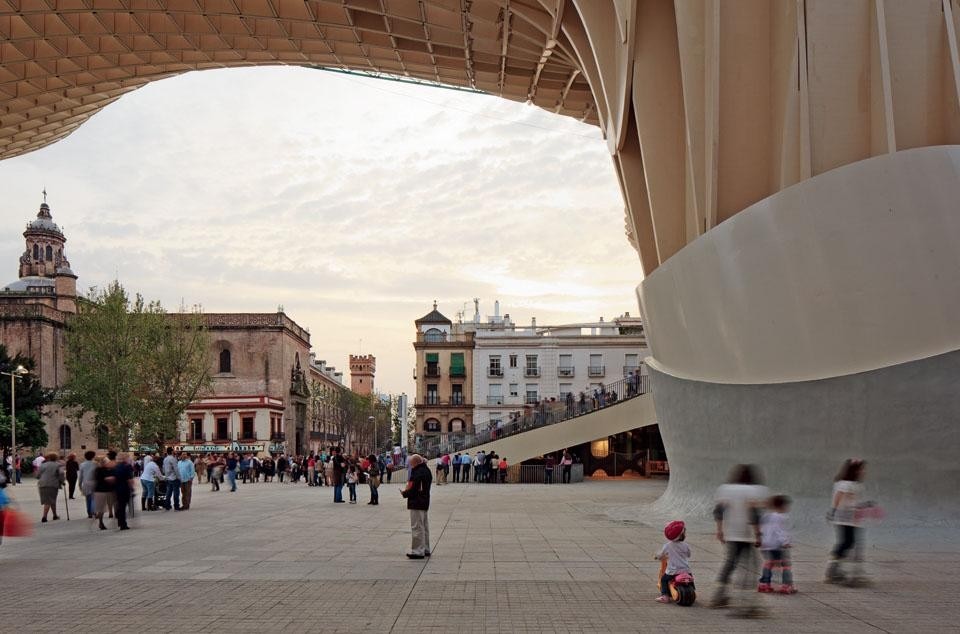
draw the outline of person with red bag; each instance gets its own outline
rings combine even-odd
[[[0,472],[0,543],[3,536],[13,537],[26,536],[32,534],[32,525],[23,513],[12,507],[10,499],[6,491],[7,483],[7,479],[6,474]]]

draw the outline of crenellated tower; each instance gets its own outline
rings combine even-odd
[[[376,358],[372,355],[350,355],[349,360],[351,376],[351,390],[358,394],[368,395],[374,392],[374,378],[376,367]]]

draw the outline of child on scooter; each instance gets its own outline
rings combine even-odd
[[[683,573],[692,574],[688,563],[692,553],[690,547],[685,541],[685,525],[683,521],[676,520],[667,524],[664,530],[664,535],[668,540],[654,558],[662,561],[666,560],[666,567],[660,579],[660,596],[655,600],[660,603],[672,603],[669,585],[677,575]]]
[[[770,510],[763,515],[760,522],[761,542],[761,551],[764,560],[762,572],[758,587],[758,592],[765,593],[775,592],[771,582],[775,568],[779,568],[781,572],[781,585],[777,591],[782,594],[792,594],[798,592],[793,584],[789,551],[791,544],[788,512],[791,499],[784,495],[776,495],[770,499]]]

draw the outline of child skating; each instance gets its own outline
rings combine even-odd
[[[760,527],[761,537],[761,552],[764,560],[762,573],[758,587],[758,592],[765,593],[771,593],[775,591],[772,581],[775,570],[779,568],[781,572],[781,586],[775,590],[782,594],[792,594],[798,592],[793,584],[790,555],[791,540],[789,526],[789,517],[788,513],[790,501],[786,495],[777,495],[770,499],[770,510],[762,516]]]

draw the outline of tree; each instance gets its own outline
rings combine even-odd
[[[207,357],[209,340],[197,311],[168,315],[157,302],[147,303],[139,294],[131,299],[119,282],[115,281],[102,290],[92,290],[78,305],[78,314],[70,321],[66,336],[65,357],[68,378],[58,398],[63,407],[94,413],[94,425],[105,432],[110,444],[128,450],[131,441],[162,444],[163,440],[176,437],[179,415],[190,402],[210,387],[210,378]]]
[[[33,359],[20,354],[10,357],[5,346],[0,343],[0,371],[12,372],[19,366],[23,366],[29,372],[16,378],[15,397],[15,404],[17,419],[16,433],[18,446],[34,448],[48,445],[48,437],[42,416],[44,407],[53,401],[53,391],[42,388],[38,376],[33,372],[35,365]],[[0,410],[3,414],[0,424],[0,446],[8,450],[11,437],[10,430],[10,377],[0,375]]]

